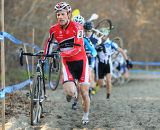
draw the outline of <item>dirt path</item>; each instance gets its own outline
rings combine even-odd
[[[105,88],[103,88],[92,98],[90,116],[90,123],[84,127],[81,123],[82,113],[82,109],[80,103],[77,111],[71,110],[71,103],[67,103],[67,101],[65,101],[65,97],[61,88],[60,88],[53,92],[53,91],[48,90],[48,100],[45,105],[46,107],[45,111],[47,112],[39,125],[34,127],[30,126],[29,115],[21,111],[21,114],[15,116],[10,119],[6,125],[6,130],[70,130],[74,129],[75,130],[79,130],[84,128],[88,128],[88,130],[95,129],[102,130],[106,129],[119,130],[156,130],[160,130],[160,78],[150,78],[146,77],[142,78],[138,78],[133,76],[131,81],[129,83],[122,86],[114,86],[112,90],[111,100],[105,100],[106,95],[105,94]]]

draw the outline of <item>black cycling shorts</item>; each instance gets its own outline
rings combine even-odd
[[[99,61],[98,66],[98,77],[99,79],[103,79],[105,77],[103,76],[107,76],[105,75],[111,72],[110,68],[111,70],[110,65],[109,63],[106,64]]]

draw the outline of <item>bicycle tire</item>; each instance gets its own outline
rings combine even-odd
[[[119,36],[115,36],[117,37],[114,37],[112,41],[113,41],[119,45],[119,47],[123,48],[123,39]]]
[[[111,20],[107,19],[104,19],[99,22],[98,23],[95,27],[95,29],[105,28],[109,30],[112,30],[113,28]]]
[[[37,125],[35,124],[39,123],[42,112],[42,103],[40,102],[41,98],[40,100],[42,92],[41,93],[42,89],[41,91],[42,86],[41,88],[42,83],[41,85],[42,82],[41,77],[36,75],[33,80],[33,84],[31,92],[31,108],[30,106],[31,110],[31,125]]]
[[[61,60],[59,54],[55,54],[55,57],[54,58],[50,58],[49,61],[49,86],[54,92],[56,90],[59,84],[59,82],[61,74],[61,67],[62,69],[61,64]]]

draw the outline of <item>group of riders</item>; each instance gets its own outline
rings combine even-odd
[[[82,121],[83,124],[87,124],[89,121],[90,99],[90,94],[94,94],[97,92],[97,88],[104,86],[106,87],[106,99],[109,99],[111,95],[112,81],[113,74],[112,73],[114,68],[121,70],[123,69],[123,73],[127,71],[129,67],[132,67],[132,63],[129,60],[125,51],[109,38],[110,31],[107,27],[103,27],[96,29],[94,29],[93,21],[85,20],[80,14],[72,17],[72,11],[71,6],[65,2],[61,2],[55,5],[55,12],[57,20],[57,23],[52,26],[49,31],[50,35],[45,45],[44,54],[50,53],[50,47],[52,46],[54,50],[59,49],[62,63],[62,76],[64,92],[66,96],[66,100],[69,102],[72,102],[72,109],[76,110],[78,101],[81,96],[83,112]],[[115,60],[116,58],[123,59],[118,62],[118,60]],[[115,54],[117,55],[114,58],[114,62],[112,61]]]

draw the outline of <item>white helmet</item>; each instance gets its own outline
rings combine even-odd
[[[73,21],[74,21],[81,24],[82,25],[84,25],[85,21],[83,17],[80,15],[76,15],[78,16],[73,17]]]
[[[59,2],[59,3],[55,5],[55,12],[62,11],[60,10],[65,10],[70,13],[71,12],[72,12],[71,6],[67,3],[65,2]]]
[[[98,30],[106,36],[108,36],[110,32],[110,30],[104,27],[102,28],[101,28]]]

